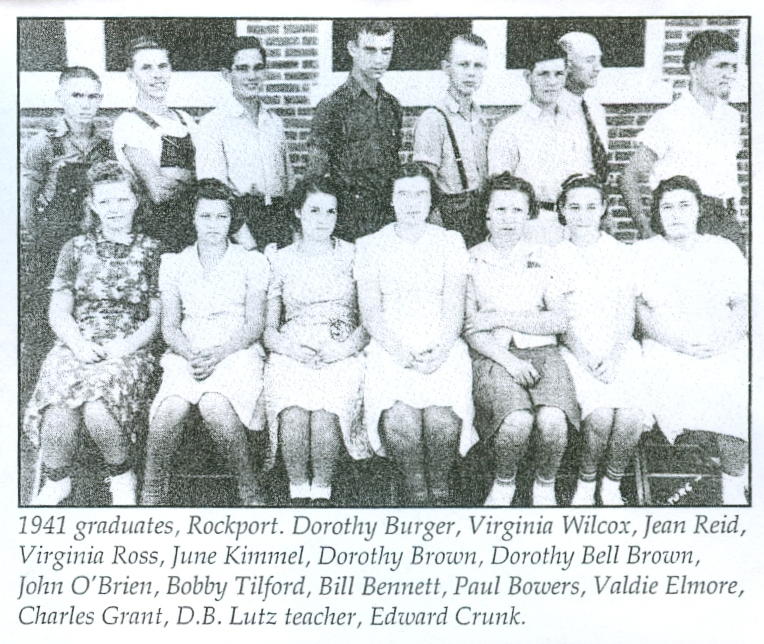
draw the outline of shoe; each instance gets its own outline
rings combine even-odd
[[[624,506],[625,503],[620,491],[620,481],[615,481],[605,476],[601,481],[600,492],[600,497],[602,506]]]
[[[570,507],[593,507],[595,504],[595,497],[596,481],[586,481],[578,480],[575,492],[570,502]]]
[[[111,506],[132,506],[136,505],[136,495],[137,479],[133,470],[129,470],[119,475],[107,477],[110,489],[112,500]]]
[[[326,498],[317,498],[311,500],[310,505],[315,508],[330,508],[335,506],[330,499]]]
[[[510,484],[504,484],[494,481],[490,491],[484,502],[484,506],[510,506],[515,495],[516,487],[514,483]]]
[[[47,480],[29,504],[37,506],[56,506],[67,498],[71,492],[71,485],[72,481],[69,475],[57,481]]]
[[[558,505],[555,493],[555,487],[554,483],[548,484],[542,484],[537,481],[535,481],[533,485],[532,494],[532,506],[537,507],[555,507]]]

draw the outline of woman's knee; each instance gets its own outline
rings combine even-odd
[[[311,414],[310,412],[300,407],[292,406],[281,411],[279,415],[279,424],[280,428],[294,428],[303,427],[307,428],[310,426]]]
[[[82,407],[82,414],[83,420],[87,428],[106,428],[114,425],[116,421],[108,409],[103,401],[99,399],[95,401],[85,403]]]
[[[531,432],[534,420],[533,414],[528,410],[516,410],[507,415],[497,431],[497,438],[516,441],[526,441]]]
[[[397,403],[383,412],[381,422],[381,432],[389,443],[393,443],[399,447],[409,446],[414,442],[421,442],[422,424],[422,414],[420,410],[401,403]]]
[[[567,439],[567,422],[565,414],[562,410],[556,407],[547,406],[543,406],[538,409],[536,416],[536,424],[540,433],[542,441],[546,443],[565,443]]]
[[[429,407],[423,411],[422,415],[423,425],[423,429],[429,436],[438,437],[453,437],[459,430],[461,426],[461,420],[450,407]]]
[[[734,476],[740,475],[745,473],[748,467],[749,461],[749,453],[747,441],[734,437],[723,435],[719,435],[717,441],[719,449],[721,470],[726,474]]]
[[[205,422],[216,426],[229,425],[233,424],[235,420],[235,413],[231,404],[226,397],[218,393],[211,392],[203,394],[200,398],[198,405],[199,412],[202,418]]]
[[[151,420],[149,428],[149,434],[167,431],[182,423],[188,415],[190,410],[190,403],[183,399],[177,396],[171,396],[163,400],[159,405]]]

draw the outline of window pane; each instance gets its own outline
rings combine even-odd
[[[19,19],[18,26],[18,62],[20,71],[58,71],[66,66],[66,47],[64,27],[64,21],[59,19]]]
[[[599,41],[603,54],[603,67],[643,67],[645,50],[645,20],[625,18],[585,18],[581,19],[555,18],[551,19],[529,18],[507,19],[507,54],[506,65],[508,69],[518,69],[524,67],[525,53],[534,43],[542,41],[553,42],[569,31],[582,31],[594,35]]]
[[[156,39],[169,50],[173,68],[178,71],[211,71],[219,69],[225,56],[230,39],[235,35],[235,21],[231,19],[111,19],[105,21],[106,65],[108,71],[122,71],[127,67],[126,52],[130,40],[139,36],[146,36]]]
[[[440,63],[451,39],[458,34],[471,32],[473,22],[469,19],[399,19],[391,20],[396,30],[394,50],[390,70],[440,70]],[[352,64],[352,60],[347,50],[347,43],[352,37],[354,20],[333,20],[333,71],[350,71]]]

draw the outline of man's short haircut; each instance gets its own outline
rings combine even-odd
[[[348,40],[358,42],[360,34],[367,33],[373,35],[382,36],[394,31],[394,26],[392,22],[387,20],[356,20],[351,22],[351,27],[348,33]]]
[[[566,61],[568,60],[569,56],[581,46],[584,42],[595,43],[599,46],[599,41],[595,36],[587,32],[573,31],[565,34],[559,38],[557,42],[564,53]]]
[[[90,68],[82,66],[72,66],[64,68],[59,76],[58,82],[59,86],[72,79],[79,78],[87,78],[96,82],[100,85],[101,81],[98,75]]]
[[[702,202],[702,193],[700,188],[696,181],[684,175],[677,175],[661,181],[652,193],[651,214],[650,224],[653,231],[665,237],[665,230],[663,227],[660,214],[660,203],[664,195],[675,190],[685,190],[694,194],[699,210]]]
[[[683,59],[685,70],[689,72],[689,67],[691,63],[696,62],[702,63],[712,55],[719,51],[724,51],[732,53],[737,53],[738,49],[738,45],[733,37],[726,33],[714,30],[708,30],[697,33],[693,36],[685,48]]]
[[[487,50],[487,43],[482,37],[473,33],[465,33],[454,36],[448,44],[445,53],[445,58],[446,60],[450,59],[451,53],[454,45],[457,41],[461,41],[473,46],[479,47]]]
[[[135,61],[134,60],[135,54],[139,51],[148,49],[150,50],[154,49],[166,51],[169,59],[169,50],[165,47],[157,40],[147,36],[143,35],[135,38],[131,39],[128,45],[125,58],[127,67],[132,67]]]
[[[534,46],[529,47],[525,53],[524,68],[532,72],[536,65],[538,63],[550,60],[561,59],[566,60],[566,51],[556,42],[540,42]]]
[[[214,178],[203,178],[196,181],[195,197],[197,202],[202,199],[218,201],[225,201],[229,203],[233,200],[234,195],[232,189],[218,179]]]
[[[235,56],[239,51],[250,49],[254,49],[259,51],[263,60],[263,64],[267,64],[267,52],[259,38],[248,36],[234,37],[230,42],[225,55],[225,59],[221,59],[220,63],[220,67],[231,70]]]
[[[483,194],[483,212],[487,215],[489,205],[493,193],[499,191],[516,191],[526,195],[528,202],[529,219],[535,219],[538,215],[538,205],[533,186],[527,181],[508,172],[505,172],[490,176]]]

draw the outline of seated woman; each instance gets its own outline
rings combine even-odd
[[[155,363],[148,346],[158,331],[160,309],[157,288],[158,245],[156,241],[133,231],[133,218],[139,203],[131,176],[115,162],[95,163],[87,172],[88,188],[86,204],[96,217],[92,218],[93,229],[68,241],[62,248],[52,283],[49,321],[57,340],[43,364],[38,381],[24,418],[24,429],[33,444],[41,446],[41,460],[47,471],[46,482],[32,500],[32,505],[56,505],[68,497],[71,491],[70,468],[78,450],[80,421],[100,450],[107,465],[112,505],[134,505],[136,501],[136,479],[130,458],[131,434],[147,402],[149,385]]]
[[[151,407],[144,486],[140,502],[145,505],[165,504],[168,465],[178,446],[184,421],[195,404],[214,441],[237,477],[241,502],[246,505],[262,505],[259,486],[249,454],[246,429],[258,430],[264,427],[256,404],[262,388],[263,350],[258,341],[263,330],[265,298],[269,275],[269,264],[263,255],[230,243],[228,237],[231,226],[230,189],[215,179],[199,181],[194,221],[197,232],[197,243],[176,254],[162,256],[159,280],[162,305],[162,330],[168,349],[160,361],[164,372],[161,386]]]
[[[635,244],[639,296],[637,314],[643,337],[645,372],[650,375],[652,409],[661,430],[671,442],[684,430],[699,430],[713,433],[721,457],[723,503],[728,504],[746,504],[745,488],[748,477],[748,312],[747,265],[742,253],[733,243],[721,237],[696,233],[701,193],[696,182],[684,176],[675,176],[660,183],[653,194],[651,226],[659,235]]]
[[[405,503],[411,505],[441,505],[450,502],[449,478],[459,450],[464,455],[475,441],[469,355],[466,346],[460,338],[463,323],[467,254],[461,234],[426,223],[431,203],[432,179],[426,167],[419,164],[407,164],[401,168],[393,184],[392,203],[397,221],[358,241],[355,268],[362,321],[371,338],[367,351],[364,402],[365,421],[372,447],[380,455],[389,455],[401,471],[405,485]]]
[[[269,288],[264,343],[270,354],[265,374],[265,392],[269,426],[272,436],[271,445],[280,444],[290,483],[290,495],[295,503],[305,503],[311,500],[317,505],[326,505],[330,501],[335,467],[343,441],[348,452],[355,460],[371,456],[360,418],[363,362],[359,354],[369,339],[359,321],[353,267],[354,245],[332,237],[337,217],[336,188],[328,178],[306,178],[295,187],[291,198],[301,233],[299,240],[271,255],[272,276]]]
[[[524,241],[526,223],[536,215],[537,209],[533,187],[524,180],[505,173],[490,178],[486,191],[488,240],[471,248],[468,286],[466,338],[473,351],[473,387],[478,421],[476,425],[482,440],[491,442],[496,456],[496,477],[484,504],[504,506],[511,505],[516,490],[515,477],[535,423],[539,436],[535,478],[532,491],[532,504],[536,506],[556,506],[555,484],[557,473],[567,442],[569,424],[577,429],[579,422],[578,408],[569,372],[559,352],[555,335],[566,331],[568,320],[566,298],[570,288],[552,261],[550,248]]]
[[[567,227],[570,241],[564,241],[555,248],[562,266],[571,281],[572,291],[569,301],[569,321],[562,353],[572,375],[581,411],[583,444],[577,486],[571,504],[575,506],[593,506],[601,460],[605,459],[599,492],[601,504],[606,506],[623,505],[620,483],[642,432],[652,423],[644,411],[643,369],[640,348],[633,336],[635,320],[635,283],[631,272],[632,258],[629,247],[599,230],[606,211],[604,189],[595,176],[574,175],[564,182],[557,206],[561,223]]]
[[[142,210],[141,223],[145,232],[163,243],[164,250],[178,252],[194,241],[194,231],[192,216],[194,204],[193,183],[195,176],[195,147],[192,137],[196,132],[196,123],[187,113],[167,106],[167,98],[172,70],[168,51],[154,40],[141,37],[132,40],[128,49],[128,75],[135,84],[137,91],[135,107],[120,114],[114,122],[112,134],[113,146],[118,160],[138,177],[151,203]]]

